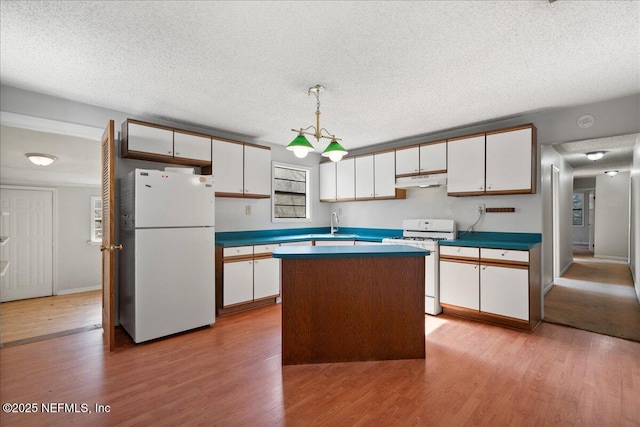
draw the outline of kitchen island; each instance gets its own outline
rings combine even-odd
[[[282,365],[317,363],[425,358],[425,321],[424,306],[425,284],[425,257],[430,255],[430,251],[402,245],[329,246],[280,247],[273,250],[273,257],[282,259]]]

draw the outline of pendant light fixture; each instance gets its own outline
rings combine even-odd
[[[326,129],[320,127],[320,92],[325,90],[324,86],[318,84],[308,89],[308,95],[314,94],[317,102],[316,115],[316,126],[310,126],[306,128],[290,129],[299,134],[287,147],[288,150],[293,151],[294,155],[299,158],[304,158],[309,152],[314,151],[314,147],[304,135],[309,135],[315,137],[316,141],[320,141],[320,139],[325,138],[330,139],[330,143],[322,153],[322,157],[327,157],[332,161],[336,162],[340,161],[347,152],[338,141],[342,141]],[[308,131],[313,128],[313,132]]]
[[[40,153],[25,153],[26,157],[34,164],[40,166],[47,166],[53,163],[58,158],[52,155]]]

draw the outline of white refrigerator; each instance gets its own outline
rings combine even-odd
[[[215,196],[212,176],[205,176],[155,170],[135,169],[120,181],[120,231],[123,247],[120,258],[119,307],[119,322],[137,344],[138,343],[212,324],[215,320]]]

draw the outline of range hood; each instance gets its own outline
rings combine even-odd
[[[446,172],[441,174],[425,175],[396,178],[396,182],[395,187],[401,189],[412,188],[421,187],[419,188],[430,187],[435,187],[446,186],[447,176]]]

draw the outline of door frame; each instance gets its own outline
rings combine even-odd
[[[16,190],[39,191],[46,191],[52,193],[52,225],[51,223],[52,231],[52,295],[58,295],[58,217],[58,192],[57,188],[51,187],[24,186],[19,184],[3,185],[0,185],[0,190]]]
[[[560,265],[560,205],[560,194],[559,190],[560,178],[560,172],[559,168],[552,164],[551,171],[551,184],[552,206],[552,281],[561,276]]]

